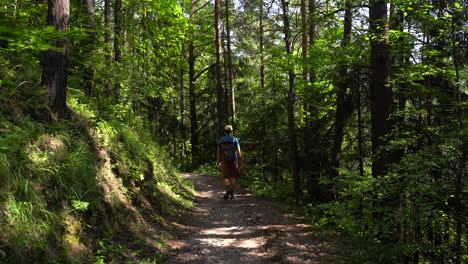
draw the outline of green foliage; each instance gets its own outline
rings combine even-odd
[[[200,165],[195,171],[194,169],[194,173],[210,175],[221,177],[221,168],[213,162],[209,163],[206,163],[202,165]]]
[[[111,194],[116,202],[119,197],[134,197],[137,190],[132,189],[136,182],[148,186],[147,196],[162,215],[177,216],[180,210],[191,207],[189,199],[192,188],[176,174],[167,155],[153,140],[149,132],[143,126],[136,130],[115,120],[108,121],[98,118],[99,114],[92,107],[79,102],[78,97],[84,99],[85,95],[71,93],[70,104],[79,119],[74,122],[64,121],[46,125],[29,121],[23,117],[23,121],[19,121],[5,119],[2,123],[0,138],[0,178],[4,183],[1,187],[0,240],[2,244],[2,261],[9,263],[26,263],[27,259],[52,256],[56,259],[75,261],[72,257],[64,255],[59,248],[65,245],[59,244],[52,237],[60,237],[67,229],[67,243],[78,243],[87,238],[87,230],[99,230],[99,226],[91,226],[87,223],[97,216],[106,217],[101,210],[105,206],[116,206],[103,204],[105,194],[102,189],[104,183],[111,188]],[[102,165],[103,159],[96,148],[105,147],[124,185],[118,187],[118,182],[106,183],[109,178],[102,178],[103,174],[112,175],[111,166],[107,172]],[[111,248],[109,255],[120,254]],[[72,215],[77,220],[69,220]]]
[[[113,60],[112,43],[104,43],[103,7],[99,6],[92,18],[83,3],[71,1],[72,17],[69,32],[58,32],[46,24],[47,4],[33,1],[4,0],[0,12],[0,164],[0,259],[12,263],[29,255],[81,262],[67,251],[70,247],[61,243],[86,243],[93,239],[87,232],[95,234],[97,248],[90,249],[97,263],[106,263],[115,258],[126,258],[130,264],[136,259],[125,256],[131,247],[112,240],[125,215],[141,216],[144,212],[131,211],[128,206],[138,204],[158,212],[149,217],[155,221],[177,216],[179,210],[190,207],[191,186],[177,175],[172,163],[191,164],[197,172],[220,176],[220,169],[214,163],[216,134],[215,63],[211,4],[197,3],[193,21],[189,21],[190,2],[169,0],[149,1],[124,1],[122,13],[122,61]],[[287,123],[288,71],[292,66],[296,73],[297,100],[294,105],[299,156],[302,209],[315,221],[349,235],[351,240],[347,263],[396,263],[415,255],[423,262],[447,263],[466,260],[466,252],[456,247],[466,247],[465,227],[466,215],[462,214],[466,189],[464,182],[466,129],[462,129],[463,108],[466,95],[465,8],[460,1],[409,1],[391,0],[390,20],[391,84],[395,97],[392,118],[395,128],[379,151],[371,150],[371,99],[368,93],[370,48],[367,18],[360,1],[355,2],[352,35],[348,47],[343,47],[343,1],[320,3],[314,18],[317,30],[309,49],[309,59],[301,59],[300,16],[296,7],[291,6],[294,41],[293,54],[287,56],[284,47],[280,6],[264,4],[263,15],[265,30],[263,55],[258,48],[259,1],[241,1],[231,8],[233,54],[238,125],[235,133],[240,140],[244,156],[244,166],[240,181],[261,195],[292,205],[291,157]],[[50,111],[45,105],[46,92],[41,84],[41,52],[52,48],[53,41],[65,36],[69,41],[67,113],[63,119],[50,122]],[[337,84],[345,78],[347,87],[345,102],[347,118],[345,125],[338,178],[329,179],[335,123]],[[194,41],[196,58],[193,100],[197,111],[199,153],[190,153],[187,43],[189,39]],[[388,163],[388,173],[378,178],[370,177],[374,158],[387,154],[399,154]],[[151,263],[160,253],[138,251],[139,261]],[[311,70],[312,82],[307,84],[301,75],[305,66]],[[260,87],[259,70],[261,61],[265,69],[265,87]],[[359,124],[356,114],[358,97],[361,103]],[[342,64],[347,66],[347,76],[340,76]],[[361,158],[363,163],[364,176],[358,170]],[[134,235],[139,231],[125,230]]]
[[[35,177],[35,171],[28,166],[28,155],[22,151],[26,144],[37,132],[40,127],[30,122],[19,125],[15,125],[9,122],[3,122],[5,132],[0,135],[4,147],[0,153],[0,179],[3,183],[1,188],[0,197],[1,204],[0,209],[0,234],[0,239],[5,246],[4,250],[6,261],[14,261],[11,256],[20,256],[15,260],[20,262],[24,261],[29,254],[36,254],[46,250],[49,246],[47,240],[48,234],[55,231],[57,227],[57,216],[48,208],[47,203],[42,195],[41,188],[36,184]]]
[[[453,140],[453,136],[434,133],[432,137],[432,144],[413,150],[402,157],[401,161],[393,165],[391,171],[385,177],[373,178],[369,176],[362,177],[352,171],[342,170],[335,185],[340,195],[339,201],[326,204],[314,205],[310,204],[307,212],[318,224],[336,226],[352,237],[354,247],[340,245],[353,256],[348,259],[349,263],[394,263],[403,258],[415,254],[420,254],[429,261],[438,261],[450,262],[457,258],[452,249],[457,244],[455,237],[457,216],[453,215],[459,210],[454,200],[457,173],[459,173],[460,145],[461,141]],[[426,136],[420,135],[414,140],[405,140],[403,134],[399,140],[392,141],[391,147],[400,148],[406,148],[421,141]],[[423,236],[424,233],[430,233],[430,236]],[[463,238],[461,244],[467,243]]]

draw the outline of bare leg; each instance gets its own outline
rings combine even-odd
[[[233,176],[233,178],[230,178],[229,181],[231,191],[234,192],[235,188],[236,180]]]
[[[230,196],[231,200],[234,199],[235,184],[236,182],[235,177],[231,177],[233,178],[230,178]]]

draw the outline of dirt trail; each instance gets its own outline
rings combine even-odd
[[[212,264],[221,263],[225,264],[230,263],[293,263],[297,264],[306,263],[318,263],[323,254],[318,247],[318,241],[313,238],[313,228],[289,217],[278,210],[269,202],[255,196],[245,189],[239,188],[235,200],[223,201],[223,187],[220,179],[210,176],[194,174],[186,174],[182,176],[194,183],[198,192],[192,212],[182,221],[182,233],[179,238],[168,242],[173,250],[162,263],[201,263]]]

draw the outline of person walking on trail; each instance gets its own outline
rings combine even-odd
[[[231,200],[234,199],[234,193],[236,181],[236,177],[238,176],[238,172],[241,166],[242,156],[239,142],[237,138],[232,135],[233,129],[231,125],[226,125],[224,128],[224,136],[220,137],[218,142],[217,155],[217,165],[221,166],[221,170],[224,180],[224,184],[226,188],[226,192],[223,198],[225,201],[230,197]]]

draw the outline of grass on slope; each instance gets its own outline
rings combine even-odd
[[[38,123],[20,115],[0,118],[0,263],[155,263],[165,250],[164,240],[170,237],[171,229],[176,229],[178,225],[174,221],[180,213],[191,206],[191,197],[194,193],[193,187],[179,176],[162,148],[156,144],[144,127],[137,125],[125,125],[115,120],[98,119],[95,112],[72,98],[69,102],[71,108],[69,118],[52,123]]]

